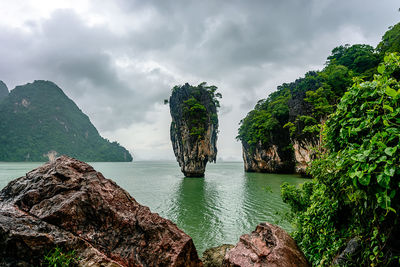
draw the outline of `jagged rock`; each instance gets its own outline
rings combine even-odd
[[[250,266],[287,267],[297,267],[308,266],[308,263],[303,254],[298,248],[295,242],[284,230],[277,226],[267,223],[260,223],[250,235],[248,234],[242,235],[237,245],[228,252],[225,257],[223,266],[239,266],[243,267]]]
[[[217,154],[217,147],[216,147],[218,128],[217,108],[215,100],[207,87],[201,85],[194,87],[186,83],[183,87],[174,87],[172,94],[169,100],[170,110],[172,118],[170,133],[174,153],[184,175],[188,177],[203,177],[207,162],[215,162]]]
[[[267,148],[263,147],[260,142],[256,145],[255,149],[250,149],[249,146],[242,142],[242,149],[243,153],[244,167],[246,172],[255,172],[278,173],[293,173],[293,161],[289,160],[283,160],[281,159],[278,146],[272,145]]]
[[[303,142],[294,141],[293,146],[295,158],[296,165],[295,168],[295,172],[304,176],[306,176],[307,175],[306,170],[309,165],[311,161],[314,157],[315,153],[313,150],[313,144],[311,144],[307,141]]]
[[[5,83],[4,82],[0,80],[0,100],[5,97],[8,96],[9,92],[7,87]]]
[[[351,265],[351,260],[350,260],[356,253],[360,251],[361,246],[361,242],[360,238],[356,237],[350,240],[347,244],[345,249],[334,259],[333,264],[335,266],[347,266]]]
[[[149,208],[141,205],[124,190],[85,163],[62,155],[54,161],[46,164],[9,183],[0,193],[0,266],[39,266],[42,262],[45,253],[57,246],[67,250],[75,250],[80,266],[201,266],[201,262],[198,258],[197,253],[191,238],[179,229],[170,221],[150,212]]]
[[[224,259],[227,252],[235,246],[233,245],[227,244],[223,244],[223,245],[216,247],[210,248],[204,251],[202,258],[203,266],[206,267],[221,267],[223,264]]]
[[[307,96],[305,91],[297,90],[291,90],[292,97],[288,100],[289,114],[289,121],[293,123],[296,128],[295,134],[290,138],[294,153],[295,165],[295,172],[304,176],[307,175],[306,170],[310,162],[314,159],[316,154],[315,150],[320,144],[319,136],[317,135],[306,132],[303,131],[306,126],[303,121],[298,119],[299,117],[304,116],[313,116],[313,108],[312,104],[305,100]],[[321,120],[321,124],[325,123]],[[309,75],[315,75],[314,73]]]

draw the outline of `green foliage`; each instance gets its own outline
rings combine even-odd
[[[392,27],[391,26],[387,32],[386,32],[382,38],[382,41],[378,44],[377,49],[380,53],[381,55],[385,55],[385,53],[394,52],[400,52],[400,22]]]
[[[177,110],[181,110],[184,120],[188,126],[190,136],[197,139],[203,139],[209,122],[216,128],[218,128],[218,120],[217,111],[220,106],[219,99],[223,97],[221,94],[216,92],[218,88],[215,86],[207,86],[206,81],[196,86],[192,86],[188,84],[181,86],[174,86],[172,90],[172,94],[180,94],[184,95],[183,100],[178,109],[172,103],[171,112],[178,112]]]
[[[65,154],[86,161],[131,161],[132,157],[128,151],[116,142],[111,142],[101,137],[86,115],[80,110],[72,100],[68,98],[58,86],[48,81],[34,81],[36,82],[17,87],[6,97],[0,102],[0,161],[48,161],[46,154],[50,151],[56,151],[58,155]]]
[[[341,65],[351,69],[358,74],[369,73],[371,69],[375,69],[380,60],[379,55],[372,46],[363,44],[357,44],[352,46],[348,45],[343,46],[339,46],[332,50],[332,55],[328,57],[328,65],[331,64]]]
[[[385,58],[373,80],[365,82],[357,78],[354,84],[344,95],[333,114],[326,123],[325,138],[325,145],[328,152],[312,163],[311,173],[315,179],[312,186],[308,185],[300,189],[287,185],[282,185],[282,196],[284,201],[290,204],[296,216],[294,237],[311,263],[317,266],[328,266],[350,238],[359,237],[362,241],[362,250],[351,258],[348,263],[358,266],[385,266],[395,259],[391,249],[391,242],[398,239],[398,212],[400,212],[400,197],[397,193],[400,183],[400,84],[392,75],[400,69],[400,57],[394,54],[388,54]]]
[[[362,77],[367,80],[372,78],[378,64],[380,56],[370,45],[345,45],[332,49],[332,54],[328,57],[325,68],[321,71],[310,71],[303,77],[291,83],[286,83],[278,87],[276,92],[272,93],[266,100],[261,100],[247,115],[240,123],[237,139],[241,141],[243,145],[253,151],[256,146],[267,147],[271,145],[277,145],[290,151],[293,142],[313,144],[319,150],[320,133],[323,125],[329,115],[335,111],[337,104],[348,88],[353,82],[353,77]],[[284,157],[280,156],[286,160],[293,158],[288,155]]]
[[[74,266],[78,266],[78,264],[79,258],[75,256],[75,251],[73,250],[68,252],[64,252],[61,248],[57,247],[53,249],[44,257],[44,266],[55,267],[63,267]]]
[[[254,148],[257,143],[260,142],[267,145],[272,143],[274,134],[279,131],[283,131],[283,127],[286,123],[289,115],[288,102],[290,95],[288,89],[283,89],[272,94],[265,100],[260,100],[252,111],[240,122],[240,126],[237,138],[238,139]]]

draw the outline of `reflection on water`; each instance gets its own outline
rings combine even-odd
[[[172,220],[189,234],[195,240],[201,242],[203,247],[208,247],[212,240],[217,239],[221,239],[222,235],[222,224],[218,215],[221,211],[219,209],[220,205],[216,203],[218,200],[218,193],[211,184],[200,178],[182,178],[174,197],[172,200],[172,207],[165,216]]]
[[[256,225],[264,221],[278,224],[287,230],[291,230],[290,224],[282,219],[282,215],[288,211],[288,207],[282,202],[280,195],[280,185],[284,182],[298,184],[304,180],[294,175],[283,175],[252,173],[244,173],[240,165],[233,163],[226,163],[221,166],[211,164],[205,178],[181,178],[170,200],[170,207],[165,215],[176,223],[182,229],[192,237],[199,252],[203,252],[206,248],[219,245],[223,243],[230,243],[235,244],[241,234],[248,233],[255,229]]]
[[[175,222],[179,227],[193,238],[196,247],[200,254],[207,248],[226,243],[236,244],[241,234],[252,232],[258,223],[265,221],[278,224],[287,230],[291,229],[289,223],[281,220],[279,213],[284,214],[288,209],[281,199],[280,194],[280,186],[284,181],[297,185],[305,180],[295,175],[285,175],[250,173],[243,172],[243,163],[220,163],[208,165],[205,178],[184,178],[176,162],[135,162],[133,163],[93,163],[92,166],[106,177],[113,180],[127,191],[140,203],[149,207],[153,211]],[[4,187],[9,181],[24,174],[40,164],[36,163],[0,163],[0,186]]]

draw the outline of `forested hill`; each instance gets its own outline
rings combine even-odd
[[[0,161],[48,161],[48,153],[60,155],[64,154],[85,161],[132,161],[132,157],[128,151],[116,142],[110,142],[100,136],[97,130],[86,116],[71,99],[70,100],[57,85],[49,81],[35,81],[22,86],[18,86],[5,96],[1,98],[3,86],[7,89],[2,81],[0,85]]]
[[[381,42],[376,48],[365,44],[345,45],[334,48],[331,55],[327,59],[324,69],[320,71],[310,71],[296,81],[278,86],[277,91],[271,94],[265,99],[260,100],[255,107],[241,122],[237,138],[242,142],[245,167],[247,171],[276,172],[304,172],[309,161],[313,159],[318,152],[321,128],[328,116],[336,110],[336,105],[347,90],[353,83],[353,79],[371,80],[377,71],[377,66],[383,59],[386,52],[400,52],[400,23],[389,29],[384,35]]]

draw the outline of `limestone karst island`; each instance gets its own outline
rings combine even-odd
[[[191,86],[187,83],[182,86],[175,86],[172,90],[172,94],[169,100],[170,109],[172,120],[170,130],[171,140],[174,152],[182,172],[187,177],[203,177],[206,167],[207,162],[215,162],[217,155],[217,145],[218,121],[217,108],[220,107],[218,98],[222,97],[220,93],[216,93],[217,86],[207,86],[206,83],[202,83],[197,86]]]
[[[342,1],[93,1],[27,1],[0,1],[0,242],[0,266],[79,266],[108,267],[127,266],[215,267],[400,266],[400,6],[397,0],[371,1],[354,0]]]

